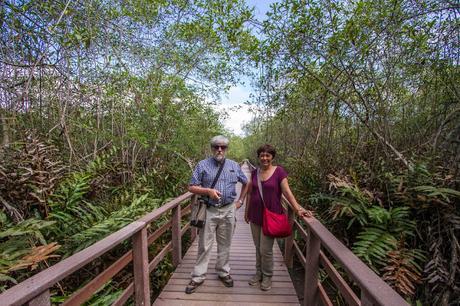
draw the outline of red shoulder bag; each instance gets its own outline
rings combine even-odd
[[[266,236],[277,238],[283,238],[292,235],[292,228],[285,213],[280,214],[270,211],[266,206],[264,201],[263,196],[262,186],[260,178],[260,169],[258,169],[257,174],[257,178],[259,193],[262,201],[264,205],[263,220],[263,228],[262,226],[263,234]]]

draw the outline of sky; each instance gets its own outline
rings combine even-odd
[[[242,129],[243,125],[251,120],[252,116],[249,110],[249,106],[244,104],[244,102],[248,101],[250,93],[253,91],[250,84],[249,80],[243,76],[242,76],[240,80],[246,84],[240,84],[231,88],[227,94],[222,95],[221,103],[216,107],[220,109],[223,107],[228,112],[229,116],[224,122],[224,126],[238,136],[245,136]],[[265,19],[265,14],[269,9],[271,3],[278,2],[274,0],[246,0],[249,6],[255,8],[254,13],[256,19],[261,20]]]

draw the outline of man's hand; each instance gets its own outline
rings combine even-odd
[[[222,194],[217,190],[215,189],[209,189],[208,191],[208,195],[211,199],[218,200],[220,199]]]
[[[244,218],[245,221],[248,225],[249,223],[249,218],[247,213],[245,213]]]

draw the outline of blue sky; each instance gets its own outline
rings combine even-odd
[[[229,113],[229,118],[224,123],[225,127],[238,135],[243,136],[242,125],[247,122],[249,122],[253,115],[249,111],[249,107],[243,103],[249,100],[249,96],[252,91],[249,81],[242,76],[241,79],[246,84],[240,84],[231,88],[227,94],[222,95],[221,103],[218,108],[224,107]],[[271,0],[247,0],[248,5],[255,8],[254,12],[256,19],[261,20],[265,19],[265,14],[269,9],[270,4],[279,1]]]

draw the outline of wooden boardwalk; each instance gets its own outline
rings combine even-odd
[[[237,213],[237,223],[231,249],[230,261],[231,269],[231,275],[234,280],[234,287],[230,288],[225,287],[218,278],[214,268],[216,260],[216,243],[214,243],[211,259],[208,267],[207,280],[192,294],[185,294],[185,288],[190,280],[190,276],[197,257],[197,238],[188,250],[181,263],[176,269],[168,283],[155,301],[153,305],[185,305],[189,306],[202,305],[273,305],[277,304],[288,305],[300,305],[297,296],[282,255],[277,243],[274,244],[274,275],[272,279],[272,290],[263,292],[258,286],[252,287],[248,285],[248,280],[255,272],[255,250],[249,225],[244,220],[244,205]],[[245,163],[243,170],[249,178],[249,170]]]
[[[193,194],[188,192],[181,195],[89,247],[67,258],[29,278],[0,294],[0,305],[51,305],[51,289],[59,282],[128,239],[132,240],[133,248],[92,280],[69,297],[64,304],[69,305],[80,305],[86,302],[117,273],[132,262],[134,274],[134,280],[123,292],[114,305],[123,305],[133,294],[136,305],[150,305],[149,272],[153,270],[168,252],[172,253],[173,264],[178,267],[156,301],[154,305],[293,305],[300,305],[277,243],[274,246],[274,273],[272,289],[267,292],[261,291],[259,287],[250,287],[247,282],[255,272],[255,251],[249,227],[243,220],[244,210],[237,211],[237,224],[231,251],[231,274],[234,280],[234,287],[228,289],[219,281],[214,268],[216,260],[216,246],[213,250],[206,281],[195,293],[188,295],[184,292],[197,257],[197,240],[192,244],[184,258],[181,258],[182,236],[189,228],[189,223],[182,228],[180,205],[188,203]],[[292,262],[294,254],[305,269],[302,305],[333,305],[319,278],[320,264],[323,270],[334,283],[336,288],[348,305],[377,305],[382,306],[409,305],[403,298],[358,258],[315,218],[300,217],[301,224],[293,218],[295,234],[306,244],[306,251],[302,252],[297,242],[290,237],[285,238],[285,245],[289,246],[286,253],[287,262]],[[171,241],[149,262],[148,247],[170,229],[172,233]],[[149,235],[148,230],[149,224],[171,214],[171,220]],[[359,288],[360,296],[351,287],[337,270],[336,265],[340,266],[354,286]],[[294,217],[296,209],[286,202],[290,217]],[[243,170],[249,176],[248,164],[244,162]],[[326,257],[323,250],[327,250],[330,256]]]

